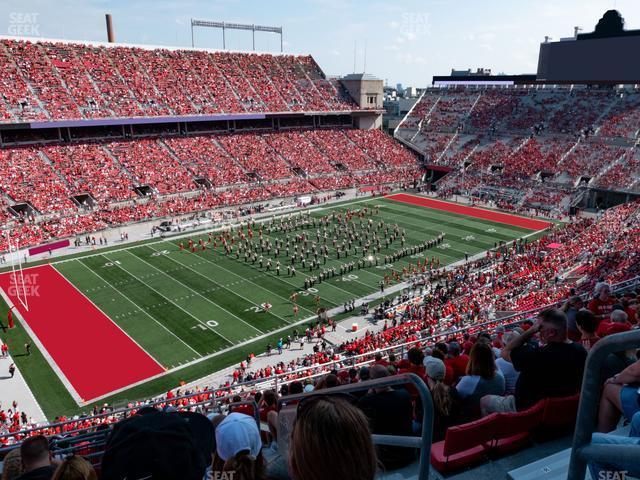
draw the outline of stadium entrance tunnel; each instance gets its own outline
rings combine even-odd
[[[577,181],[575,185],[576,188],[578,188],[582,186],[588,186],[590,181],[591,181],[591,177],[587,176],[580,176]]]
[[[95,199],[92,195],[88,193],[74,195],[70,197],[73,202],[79,207],[86,208],[91,208],[97,205],[97,201]]]
[[[212,183],[208,178],[203,177],[199,177],[194,179],[194,181],[198,187],[203,188],[208,190],[214,187]]]
[[[22,218],[26,216],[33,216],[39,213],[33,206],[30,202],[22,202],[8,207],[8,211],[13,215],[19,218]]]
[[[292,170],[295,174],[296,175],[302,178],[307,178],[308,175],[306,173],[302,168],[297,167],[293,167]]]
[[[134,187],[134,191],[141,197],[151,196],[154,192],[152,187],[148,185],[139,185],[141,186],[136,186]]]
[[[426,167],[426,171],[422,177],[422,182],[434,184],[443,178],[452,171],[452,169],[438,166],[434,166],[428,165]]]

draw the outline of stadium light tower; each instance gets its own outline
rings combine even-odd
[[[282,27],[264,26],[252,24],[243,24],[223,22],[191,19],[191,31],[192,47],[195,47],[194,36],[194,27],[220,28],[222,31],[223,45],[223,49],[226,49],[226,30],[230,29],[252,31],[252,38],[253,50],[255,51],[255,31],[266,32],[280,34],[280,42],[281,52],[283,52],[283,32]]]
[[[583,28],[579,26],[574,26],[574,38],[577,38],[579,32],[583,31]]]

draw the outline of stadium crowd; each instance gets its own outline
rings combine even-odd
[[[338,87],[327,79],[314,60],[308,56],[253,54],[116,47],[41,41],[1,40],[0,51],[7,74],[0,83],[0,94],[5,100],[0,109],[3,121],[16,121],[170,115],[186,115],[251,112],[322,111],[350,111],[356,108],[354,102]]]
[[[34,245],[56,238],[62,238],[144,220],[204,211],[221,206],[238,205],[339,189],[388,184],[408,184],[419,176],[419,168],[411,153],[378,130],[353,133],[354,143],[350,138],[351,130],[328,129],[283,131],[276,133],[256,133],[150,138],[122,141],[79,143],[0,149],[0,164],[7,174],[0,180],[0,190],[6,194],[1,201],[19,213],[12,217],[5,208],[0,219],[5,227],[11,228],[20,245]],[[0,242],[0,252],[6,249],[5,237]],[[365,153],[365,145],[372,145],[376,148]],[[147,188],[136,195],[135,188]]]
[[[636,190],[640,185],[640,166],[635,145],[639,132],[636,121],[640,95],[634,88],[615,91],[608,89],[574,89],[559,87],[552,89],[491,89],[452,87],[428,89],[398,127],[396,134],[424,154],[430,164],[454,169],[437,183],[439,191],[469,192],[477,185],[485,185],[488,174],[495,184],[507,185],[517,179],[521,189],[539,189],[542,180],[548,191],[555,188],[559,192],[575,188],[577,179],[581,178],[593,185],[610,189]],[[538,197],[537,206],[545,210],[567,211],[569,202],[564,201],[564,195],[554,195],[545,200]]]
[[[257,366],[252,352],[220,386],[180,387],[157,398],[130,402],[125,410],[95,405],[91,414],[57,418],[50,425],[38,426],[16,404],[0,406],[0,455],[3,461],[3,479],[138,478],[222,478],[231,471],[235,480],[275,478],[369,480],[380,470],[398,469],[417,460],[415,449],[373,445],[371,434],[418,436],[424,422],[418,391],[410,385],[393,388],[375,386],[345,395],[332,394],[332,388],[412,373],[423,380],[434,399],[432,463],[447,468],[442,456],[451,428],[490,419],[496,414],[530,415],[555,400],[569,409],[560,424],[571,429],[587,353],[602,337],[638,328],[640,289],[614,293],[611,285],[640,276],[640,210],[637,202],[611,208],[595,219],[574,219],[562,228],[553,226],[541,239],[496,244],[485,256],[447,270],[427,255],[385,279],[381,286],[407,281],[406,291],[364,312],[383,326],[340,344],[330,345],[324,336],[337,325],[323,319],[280,340]],[[307,194],[321,196],[334,189],[411,183],[421,173],[413,154],[379,131],[333,128],[133,139],[0,148],[1,186],[5,207],[23,205],[13,220],[4,210],[0,219],[23,246],[135,222]],[[595,89],[483,90],[428,89],[397,130],[400,135],[426,153],[428,161],[454,168],[438,186],[441,197],[461,192],[507,209],[533,208],[563,212],[577,176],[590,177],[601,187],[630,188],[638,185],[640,170],[636,146],[639,96],[635,91],[619,93]],[[349,111],[356,107],[338,84],[327,79],[311,56],[265,55],[0,40],[0,119],[10,121],[256,112]],[[598,431],[608,433],[624,418],[632,424],[632,436],[640,433],[638,390],[629,386],[640,382],[638,351],[609,355],[603,369]],[[288,361],[270,360],[296,344],[313,344],[312,352]],[[321,393],[298,400],[290,395]],[[3,236],[0,251],[8,247]]]
[[[317,391],[401,373],[415,373],[425,381],[434,399],[434,443],[445,441],[448,428],[490,416],[492,412],[525,412],[548,397],[568,398],[579,392],[586,352],[605,336],[637,328],[640,291],[627,290],[624,294],[613,294],[608,282],[615,283],[639,275],[640,230],[637,226],[638,204],[628,204],[607,211],[600,219],[578,221],[562,229],[555,229],[537,241],[518,240],[511,245],[497,244],[487,256],[447,271],[430,261],[407,268],[400,279],[410,282],[409,290],[372,311],[385,325],[378,333],[365,332],[364,336],[340,345],[330,345],[322,337],[334,324],[318,323],[279,342],[277,351],[293,347],[298,341],[314,343],[314,352],[289,362],[252,368],[256,356],[249,355],[223,385],[168,391],[151,410],[148,401],[130,403],[127,417],[107,406],[94,408],[93,416],[55,419],[62,424],[34,431],[50,436],[54,442],[73,439],[77,432],[105,428],[110,431],[102,461],[102,476],[112,469],[110,448],[119,434],[124,442],[134,438],[136,428],[119,433],[122,425],[143,425],[153,417],[158,420],[177,409],[209,414],[218,437],[217,422],[255,423],[237,415],[258,414],[263,427],[256,440],[253,468],[264,469],[276,478],[284,478],[279,439],[283,425],[278,416],[286,415],[287,395]],[[416,435],[422,421],[415,389],[373,389],[351,396],[332,413],[360,418],[369,443],[369,432],[396,435]],[[622,414],[630,421],[639,405],[622,384],[638,378],[636,357],[616,354],[609,357],[601,376],[604,385],[598,430],[607,432],[614,428]],[[413,450],[376,447],[371,451],[385,469],[393,470],[416,460]],[[2,415],[3,431],[14,433],[31,423],[15,406]],[[517,312],[531,306],[534,311],[558,301],[561,308],[547,309],[530,319],[529,313],[501,322],[492,316],[494,310]],[[297,445],[295,432],[287,446],[290,455],[305,445]],[[281,389],[277,392],[263,388],[277,376]],[[137,461],[118,468],[152,468]],[[328,433],[317,438],[317,442],[336,442]],[[24,435],[17,434],[3,443],[24,440]],[[199,468],[204,470],[212,461],[208,455]],[[215,455],[212,468],[224,468]],[[289,473],[296,479],[294,466],[289,462]],[[253,412],[253,400],[260,410]]]

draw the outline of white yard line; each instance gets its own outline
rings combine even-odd
[[[289,299],[277,294],[270,290],[254,282],[249,278],[242,277],[242,276],[226,268],[221,265],[214,262],[203,256],[197,257],[239,278],[243,281],[250,283],[255,286],[271,295],[282,299],[288,302],[291,300]],[[313,314],[314,312],[305,307],[299,307]],[[277,316],[287,323],[292,323],[279,316]],[[181,262],[176,262],[182,265],[186,265]],[[167,241],[170,245],[174,246],[172,243]],[[173,261],[177,261],[170,257]],[[204,277],[201,273],[200,275]],[[225,286],[224,288],[228,290]]]
[[[137,280],[148,288],[153,291],[166,300],[177,307],[206,328],[212,331],[228,342],[233,343],[228,339],[222,335],[213,328],[189,312],[169,298],[164,295],[154,288],[126,269],[120,264],[113,263],[113,264]],[[104,253],[103,256],[104,258],[111,262],[114,260],[109,259]],[[170,278],[167,274],[167,278]]]
[[[141,312],[155,322],[162,328],[165,330],[197,355],[202,358],[202,354],[199,353],[167,327],[160,322],[118,289],[92,269],[79,259],[78,260],[79,263],[96,276],[103,282],[135,307]]]
[[[134,339],[114,321],[107,314],[82,292],[70,281],[59,271],[52,266],[59,276],[63,278],[67,283],[81,295],[90,303],[99,311],[111,322],[125,335],[133,342],[152,359],[162,368],[164,369],[164,366],[159,362],[148,352]]]
[[[168,278],[194,293],[209,303],[229,314],[246,325],[255,330],[260,334],[265,333],[254,326],[246,322],[230,311],[211,300],[182,282],[170,276],[162,270],[156,267],[142,258],[128,251],[126,252],[128,254],[150,266],[152,268],[160,272]],[[206,279],[207,281],[211,282],[208,278],[190,267],[174,260],[170,258],[170,260],[179,265],[190,270]],[[158,250],[152,249],[156,252]]]

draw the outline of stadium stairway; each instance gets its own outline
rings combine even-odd
[[[476,467],[446,475],[440,474],[431,466],[429,480],[500,480],[506,478],[510,480],[525,480],[544,479],[565,480],[568,467],[572,437],[568,434],[559,438],[541,443],[537,443],[530,447],[509,455],[490,460]],[[417,480],[418,476],[418,461],[404,468],[379,474],[377,480]],[[542,472],[550,471],[549,476]],[[552,471],[557,475],[551,475]],[[513,476],[514,472],[518,476]]]
[[[571,452],[571,448],[569,447],[558,452],[509,471],[507,475],[507,480],[565,480],[568,474]],[[630,427],[626,426],[615,430],[613,434],[624,436],[628,436]],[[588,470],[584,478],[587,480],[591,479]],[[571,443],[570,437],[568,442]]]

